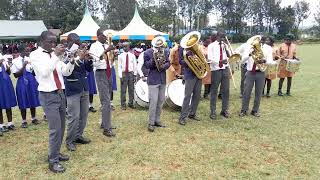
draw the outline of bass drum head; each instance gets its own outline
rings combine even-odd
[[[134,98],[137,104],[142,107],[146,107],[146,109],[149,105],[149,97],[148,86],[147,82],[144,82],[141,78],[137,83],[136,81],[134,92],[135,92],[134,94]]]
[[[181,108],[183,103],[185,92],[185,86],[186,85],[182,84],[182,79],[178,79],[173,81],[169,84],[168,84],[166,92],[166,103],[167,103],[169,107],[177,109]]]

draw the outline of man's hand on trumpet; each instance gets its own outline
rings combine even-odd
[[[54,49],[54,51],[55,55],[59,57],[63,55],[65,52],[65,46],[62,44],[58,44]]]

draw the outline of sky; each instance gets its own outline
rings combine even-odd
[[[310,4],[310,16],[305,20],[303,22],[301,26],[306,27],[314,26],[313,25],[315,22],[314,18],[314,14],[318,11],[316,10],[320,8],[318,7],[320,4],[320,0],[304,0]],[[294,5],[296,1],[300,1],[298,0],[282,0],[281,7],[285,7],[291,5],[293,6]],[[215,15],[211,15],[209,16],[210,22],[209,20],[209,25],[215,25],[217,22],[218,21],[216,16]]]

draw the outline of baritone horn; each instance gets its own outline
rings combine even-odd
[[[184,59],[186,62],[188,66],[199,79],[203,79],[207,74],[210,69],[205,57],[199,48],[199,42],[201,35],[198,31],[192,31],[184,36],[182,39],[180,44],[183,49],[184,47]]]

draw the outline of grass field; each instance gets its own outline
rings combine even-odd
[[[116,109],[113,114],[113,124],[118,127],[115,138],[104,137],[99,127],[100,112],[89,115],[88,125],[85,131],[85,136],[91,139],[92,143],[88,145],[79,145],[76,152],[68,152],[64,143],[61,151],[71,156],[71,160],[63,165],[68,169],[64,174],[53,174],[48,169],[47,159],[48,133],[47,123],[43,122],[37,126],[30,125],[28,129],[19,128],[13,132],[6,133],[4,137],[0,137],[0,179],[320,179],[320,112],[320,86],[319,55],[320,45],[312,44],[298,46],[299,53],[303,63],[300,71],[294,79],[291,97],[278,97],[276,94],[278,86],[278,80],[273,81],[272,95],[270,99],[263,98],[261,105],[261,118],[257,119],[250,116],[243,119],[238,118],[241,100],[239,96],[238,90],[231,89],[230,105],[231,119],[226,121],[219,117],[217,121],[212,122],[209,117],[209,100],[202,100],[199,106],[198,115],[203,119],[199,122],[188,121],[185,127],[176,124],[180,113],[165,107],[162,116],[162,121],[169,127],[162,129],[158,129],[153,133],[147,132],[147,120],[148,112],[144,109],[121,111],[119,105],[119,91],[115,95]],[[16,126],[20,126],[20,115],[18,110],[14,110],[14,121]],[[95,107],[99,108],[99,102],[96,96]],[[236,80],[239,85],[239,71],[237,73]],[[41,118],[42,112],[39,107],[38,117]],[[222,106],[219,100],[217,110]]]

